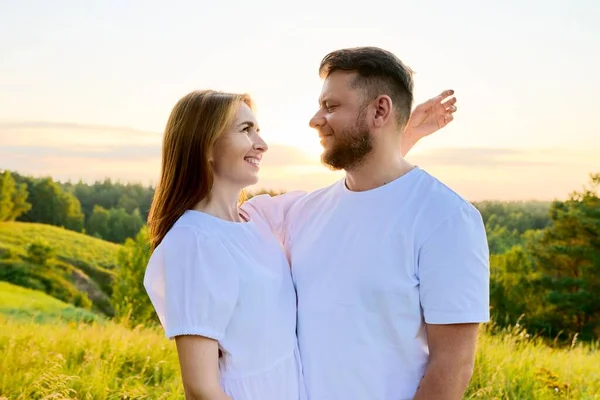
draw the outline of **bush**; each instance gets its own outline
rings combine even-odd
[[[26,247],[27,254],[26,256],[26,260],[31,263],[43,266],[47,266],[49,261],[53,259],[56,255],[56,249],[49,244],[46,240],[38,238],[36,239]]]

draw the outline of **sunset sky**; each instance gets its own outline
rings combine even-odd
[[[382,1],[245,1],[20,1],[0,0],[0,168],[38,176],[51,175],[59,180],[91,180],[109,178],[146,183],[156,182],[159,173],[161,134],[172,107],[181,96],[194,89],[207,88],[250,93],[257,102],[259,123],[270,149],[264,158],[259,188],[314,190],[340,178],[319,163],[320,145],[316,133],[308,127],[308,120],[316,110],[321,83],[316,70],[322,57],[331,50],[370,44],[390,50],[415,70],[416,104],[446,89],[455,89],[458,99],[456,119],[450,126],[419,143],[407,159],[430,172],[469,200],[496,199],[560,199],[587,183],[589,174],[600,170],[600,3],[592,0],[565,1],[511,0],[500,2],[427,0],[418,2]]]

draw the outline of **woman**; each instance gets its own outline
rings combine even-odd
[[[193,92],[181,98],[172,111],[164,134],[161,176],[149,214],[149,226],[153,252],[147,268],[144,284],[168,338],[175,339],[187,399],[236,400],[306,400],[296,338],[296,298],[289,266],[279,243],[259,207],[276,207],[268,211],[272,214],[292,203],[296,194],[281,197],[281,201],[259,201],[245,211],[238,206],[242,189],[257,182],[261,156],[268,148],[260,135],[249,96],[205,90]]]
[[[145,279],[146,288],[168,337],[175,338],[186,396],[192,399],[279,400],[304,398],[295,332],[296,299],[288,262],[265,221],[251,219],[237,207],[242,189],[257,182],[260,159],[268,147],[259,135],[258,124],[252,111],[252,103],[249,96],[198,90],[183,97],[175,106],[167,124],[163,143],[162,174],[149,215],[149,224],[153,253],[148,266]]]

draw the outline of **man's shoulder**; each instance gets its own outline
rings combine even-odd
[[[415,186],[413,200],[415,204],[416,213],[420,218],[420,222],[424,228],[428,226],[432,228],[446,219],[451,217],[461,212],[465,212],[471,215],[478,220],[481,216],[477,208],[467,199],[436,177],[423,170],[419,181]]]
[[[431,202],[433,206],[445,208],[456,209],[456,207],[473,207],[473,205],[462,195],[442,181],[429,173],[424,171],[423,177],[424,181],[423,189],[428,194],[427,199]]]

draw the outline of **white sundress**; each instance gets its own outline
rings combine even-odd
[[[235,400],[306,400],[304,384],[296,336],[296,296],[288,263],[277,239],[271,231],[270,225],[255,213],[249,222],[239,223],[227,221],[202,212],[189,210],[177,221],[151,256],[144,278],[144,285],[165,331],[166,336],[171,339],[178,335],[200,335],[218,340],[223,356],[220,362],[221,384],[223,391]]]

